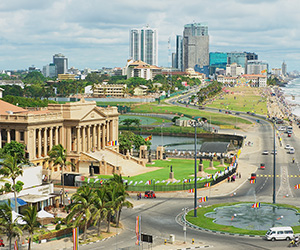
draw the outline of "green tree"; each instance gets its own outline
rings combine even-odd
[[[106,185],[104,185],[100,188],[95,190],[94,207],[93,215],[92,219],[94,220],[94,225],[96,226],[97,224],[97,236],[99,237],[101,233],[101,223],[104,218],[107,218],[108,211],[107,206],[108,197],[107,196],[107,189]]]
[[[29,73],[24,77],[23,81],[26,83],[32,84],[43,83],[46,79],[41,72],[35,71]]]
[[[16,237],[20,237],[22,235],[22,231],[18,224],[17,225],[16,219],[14,222],[12,216],[12,211],[11,207],[10,200],[8,200],[8,204],[6,203],[0,205],[0,231],[7,236],[9,243],[9,249],[11,249],[12,245],[12,239]]]
[[[68,222],[72,222],[73,221],[75,227],[82,225],[84,225],[84,230],[83,237],[84,243],[86,240],[87,226],[89,221],[91,220],[93,212],[95,209],[94,203],[95,199],[95,195],[93,191],[90,187],[86,185],[79,188],[76,193],[72,196],[72,202],[69,206],[70,210],[70,212],[66,218]],[[75,218],[74,222],[73,218]]]
[[[116,214],[116,227],[119,227],[119,223],[122,209],[123,207],[132,208],[133,206],[133,204],[127,200],[127,197],[129,197],[129,195],[126,191],[125,187],[122,180],[122,177],[123,176],[114,174],[112,179],[110,180],[113,187],[112,198],[112,199],[116,201],[112,203],[116,205],[114,207],[113,205],[115,216]]]
[[[24,229],[28,231],[29,235],[29,237],[28,250],[32,249],[31,248],[31,245],[32,239],[35,229],[37,229],[39,224],[37,220],[37,213],[36,206],[28,206],[24,211],[24,216],[21,218],[27,223],[24,225]]]
[[[10,143],[6,143],[1,151],[1,157],[5,157],[5,155],[16,156],[17,158],[17,163],[20,163],[25,161],[25,145],[16,141],[11,141]]]
[[[121,123],[126,126],[127,126],[127,130],[129,130],[129,126],[134,122],[134,119],[127,118],[127,119],[122,120]]]
[[[14,193],[15,205],[15,211],[18,212],[17,201],[17,197],[16,195],[18,187],[16,185],[16,178],[22,175],[23,175],[23,171],[21,167],[18,162],[18,158],[15,153],[15,155],[14,156],[8,155],[7,154],[3,162],[0,162],[0,166],[2,166],[2,168],[0,168],[0,175],[3,175],[3,177],[8,179],[12,179],[13,184],[12,187]]]
[[[68,161],[67,162],[67,158],[66,149],[60,144],[56,145],[54,145],[50,151],[48,153],[49,157],[45,160],[49,162],[49,163],[53,163],[53,166],[59,165],[61,169],[62,190],[63,194],[62,204],[64,207],[65,202],[64,201],[65,197],[64,178],[64,170],[68,165],[72,165],[72,163]]]

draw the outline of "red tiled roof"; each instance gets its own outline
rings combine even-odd
[[[5,115],[9,114],[10,111],[14,113],[25,113],[29,111],[27,110],[22,108],[15,105],[9,103],[2,100],[0,100],[0,115]]]

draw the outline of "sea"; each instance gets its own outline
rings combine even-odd
[[[285,97],[286,102],[291,106],[291,110],[293,114],[299,117],[300,117],[300,78],[296,78],[288,82],[285,86],[286,87],[281,87],[282,92]]]

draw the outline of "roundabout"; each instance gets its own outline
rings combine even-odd
[[[281,226],[291,226],[293,229],[295,234],[300,232],[299,219],[300,221],[300,209],[295,206],[283,204],[260,203],[242,202],[236,202],[234,203],[225,203],[199,207],[197,210],[197,217],[194,217],[193,210],[189,210],[186,214],[183,213],[181,217],[182,222],[195,229],[210,231],[215,232],[241,235],[258,236],[263,236],[269,228]]]

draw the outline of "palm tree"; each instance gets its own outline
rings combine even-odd
[[[60,165],[61,170],[62,188],[62,197],[63,195],[62,202],[62,206],[64,206],[65,189],[64,186],[64,168],[69,165],[72,165],[72,163],[68,161],[67,162],[67,158],[66,149],[60,144],[56,145],[55,144],[49,152],[48,151],[49,158],[45,160],[53,163],[53,166],[58,165]]]
[[[5,158],[3,162],[0,162],[0,166],[2,166],[2,168],[0,170],[0,175],[3,175],[4,178],[8,178],[12,179],[13,184],[13,188],[15,203],[15,211],[18,212],[16,190],[16,178],[23,175],[23,171],[19,164],[18,163],[18,157],[15,153],[14,156],[8,155],[5,156]]]
[[[0,205],[0,231],[5,234],[7,235],[9,242],[9,249],[11,249],[12,243],[12,238],[21,236],[22,235],[22,231],[19,226],[16,222],[16,218],[14,222],[12,218],[12,211],[10,203],[10,200],[8,200],[8,204],[4,203],[5,204]]]
[[[27,222],[26,223],[23,228],[29,232],[29,239],[28,250],[32,249],[31,248],[31,244],[34,231],[34,230],[38,228],[37,213],[36,206],[29,206],[31,207],[27,207],[24,211],[23,221]]]
[[[72,202],[69,206],[70,208],[70,212],[66,218],[68,222],[72,222],[74,219],[74,225],[75,227],[79,226],[83,224],[84,225],[84,229],[83,240],[86,241],[86,235],[88,222],[91,220],[93,212],[95,208],[94,203],[94,197],[95,195],[92,189],[88,186],[81,186],[77,191],[72,197]]]
[[[133,206],[133,204],[127,200],[125,199],[130,195],[126,192],[125,187],[123,184],[118,184],[118,206],[116,208],[116,227],[119,227],[119,223],[121,214],[121,211],[123,207],[132,208]]]
[[[94,220],[94,225],[97,225],[97,236],[99,237],[101,233],[101,221],[105,218],[107,218],[108,213],[109,209],[107,209],[107,198],[108,200],[107,193],[107,188],[106,186],[102,186],[101,188],[95,190],[94,204],[95,208],[92,219]]]

